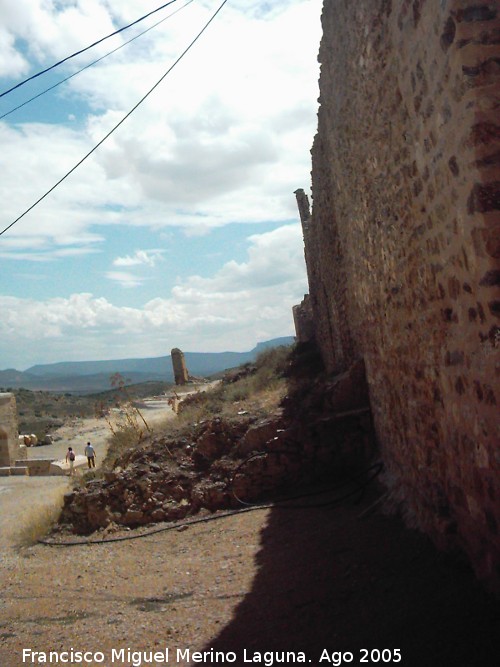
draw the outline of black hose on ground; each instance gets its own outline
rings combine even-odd
[[[160,527],[144,533],[122,536],[100,540],[91,540],[81,541],[77,540],[62,542],[55,542],[47,540],[36,540],[40,545],[65,547],[97,545],[113,543],[137,539],[172,530],[226,518],[248,512],[273,508],[280,509],[305,509],[327,507],[337,504],[358,493],[363,493],[365,488],[380,474],[384,466],[382,462],[377,462],[346,481],[338,483],[327,489],[289,496],[286,501],[294,500],[317,495],[322,495],[335,489],[357,481],[361,477],[373,470],[375,471],[361,484],[356,489],[327,502],[303,505],[285,505],[282,500],[278,503],[272,502],[257,504],[248,504],[234,496],[240,503],[248,505],[240,509],[232,510],[224,513]],[[253,454],[236,469],[235,476],[238,471],[248,460],[255,458],[258,454]]]

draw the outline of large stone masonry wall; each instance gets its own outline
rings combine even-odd
[[[321,63],[319,125],[313,148],[313,214],[305,238],[312,307],[316,322],[316,337],[329,371],[342,372],[359,356],[365,360],[375,423],[394,495],[402,499],[412,520],[444,546],[461,546],[469,555],[480,578],[500,582],[500,460],[498,375],[500,348],[499,316],[500,248],[500,3],[469,0],[324,0]]]

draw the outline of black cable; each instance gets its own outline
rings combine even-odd
[[[140,22],[155,13],[163,9],[177,1],[178,0],[170,0],[169,2],[161,6],[129,24],[100,39],[88,46],[59,61],[47,68],[31,76],[5,91],[0,94],[0,98],[8,94],[32,80],[48,72],[72,58],[83,53],[93,47],[101,43],[110,37],[114,36]]]
[[[34,96],[8,111],[2,115],[0,115],[0,120],[6,117],[35,100],[66,82],[72,78],[106,58],[121,49],[167,20],[185,8],[195,0],[189,0],[186,4],[181,7],[143,31],[121,45],[99,58],[95,60],[68,76]]]
[[[223,0],[223,2],[202,29],[183,52],[155,84],[117,124],[78,162],[43,195],[11,223],[0,232],[0,236],[4,234],[28,213],[32,210],[52,192],[107,140],[132,114],[160,84],[197,41],[229,0]]]
[[[97,544],[104,544],[138,539],[159,533],[177,529],[184,526],[189,526],[221,519],[247,512],[265,509],[272,507],[271,503],[266,505],[257,506],[235,510],[222,514],[205,517],[189,521],[161,527],[144,533],[124,536],[100,540],[74,541],[62,542],[54,542],[38,539],[37,543],[47,546],[61,546],[65,547],[76,546],[85,546]]]
[[[366,469],[344,481],[331,487],[319,491],[315,490],[308,493],[301,493],[273,502],[271,506],[285,509],[289,508],[296,509],[301,509],[326,507],[348,498],[361,492],[360,497],[357,502],[360,501],[365,487],[382,472],[384,466],[382,462],[377,462]],[[330,492],[334,488],[345,486],[349,484],[356,483],[359,478],[372,470],[376,470],[366,481],[357,488],[333,500],[326,501],[325,503],[318,503],[302,505],[283,505],[282,503],[297,499],[320,495]],[[246,507],[252,507],[257,506],[260,504],[244,501],[238,497],[233,488],[234,479],[239,472],[249,461],[262,456],[272,454],[291,455],[285,450],[278,450],[274,451],[256,452],[250,456],[237,467],[229,484],[231,492],[236,501]]]
[[[201,518],[162,527],[143,533],[100,540],[96,540],[57,542],[39,539],[37,543],[47,546],[57,546],[64,547],[106,544],[137,539],[177,529],[184,526],[189,526],[218,520],[248,512],[270,509],[304,509],[319,508],[339,503],[360,491],[359,487],[355,491],[344,494],[326,503],[303,505],[284,505],[271,502],[254,505],[216,515]],[[375,471],[360,487],[362,491],[379,475],[383,468],[383,463],[379,462],[358,473],[350,479],[324,490],[291,496],[288,500],[296,499],[313,495],[319,495],[357,480],[361,476],[374,469]]]

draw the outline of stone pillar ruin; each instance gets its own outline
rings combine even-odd
[[[302,226],[307,230],[311,217],[310,209],[309,200],[303,189],[299,188],[294,192],[296,199]]]
[[[15,397],[12,393],[0,393],[0,467],[8,467],[14,464],[16,460],[25,459],[27,455],[24,447],[20,448],[18,438],[18,428],[17,411]]]
[[[177,348],[173,348],[171,351],[171,356],[174,375],[175,383],[178,385],[183,385],[187,383],[189,379],[188,371],[186,366],[184,354],[181,350]]]
[[[293,306],[293,315],[296,335],[295,338],[298,343],[303,343],[311,341],[314,337],[314,325],[312,309],[309,295],[305,294],[303,300],[300,304]]]
[[[310,295],[306,293],[303,300],[300,304],[293,306],[293,314],[296,336],[296,341],[300,343],[308,342],[314,338],[313,306]],[[304,242],[304,251],[309,285],[313,284],[312,276],[309,273],[309,268],[313,263],[308,261],[307,254],[309,247],[309,243],[311,216],[309,200],[303,189],[300,188],[295,191],[296,200],[303,232]]]

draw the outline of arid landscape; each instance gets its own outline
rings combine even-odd
[[[384,486],[369,471],[296,490],[290,495],[304,497],[260,508],[242,507],[243,511],[201,511],[180,521],[155,523],[131,530],[124,526],[110,526],[87,537],[57,532],[48,539],[58,544],[26,544],[26,529],[36,508],[53,504],[56,496],[69,489],[69,478],[8,478],[1,483],[2,503],[0,654],[1,665],[42,664],[42,653],[73,651],[73,664],[106,665],[192,665],[201,661],[198,652],[205,652],[204,662],[209,665],[217,654],[222,664],[270,664],[362,664],[365,654],[375,663],[383,660],[412,666],[487,665],[499,649],[497,602],[483,590],[466,564],[455,556],[439,554],[424,535],[405,528],[400,519],[387,513]],[[237,414],[275,415],[286,388],[281,379],[265,385],[252,368],[233,375],[224,388],[231,400],[221,404],[221,388],[197,397],[189,410],[176,419],[162,400],[142,401],[142,409],[158,435],[169,429],[164,419],[168,415],[175,433],[184,433],[193,418]],[[110,429],[104,418],[72,420],[57,432],[63,438],[50,446],[30,449],[30,456],[44,450],[62,457],[71,442],[79,454],[88,438],[95,444],[99,464],[104,460]]]
[[[500,0],[314,0],[165,2],[91,0],[0,0],[0,131],[2,140],[0,383],[0,667],[55,665],[121,667],[220,665],[490,667],[500,663],[500,437],[498,413],[500,326]]]
[[[38,651],[81,650],[97,654],[86,665],[111,664],[112,649],[142,652],[170,650],[170,664],[186,665],[195,663],[177,656],[177,650],[234,652],[238,656],[235,664],[242,667],[244,652],[303,651],[312,665],[333,664],[319,660],[323,650],[350,652],[357,656],[351,664],[361,664],[362,649],[400,651],[405,666],[487,666],[498,650],[498,617],[496,603],[482,590],[467,567],[439,554],[421,534],[405,530],[399,520],[374,511],[362,516],[382,491],[374,487],[360,502],[346,501],[328,506],[293,510],[271,509],[234,515],[228,518],[167,531],[127,541],[69,547],[35,546],[16,550],[3,544],[0,576],[3,602],[0,614],[0,658],[6,667],[38,663],[21,660],[23,648]],[[164,664],[158,660],[137,662],[130,655],[118,665]],[[109,537],[140,537],[141,531],[115,533]],[[335,499],[336,493],[321,498],[324,503]],[[98,662],[100,652],[106,656],[104,663]]]
[[[2,540],[5,544],[14,545],[19,542],[19,533],[29,525],[36,522],[38,516],[43,516],[47,509],[59,504],[64,493],[70,489],[71,481],[66,475],[62,477],[0,477],[0,490],[2,506],[0,521]],[[87,441],[91,442],[96,452],[97,470],[105,457],[111,432],[109,420],[103,417],[62,416],[60,411],[53,421],[63,424],[51,430],[55,442],[50,444],[27,448],[28,459],[49,459],[60,462],[63,469],[69,474],[69,466],[65,459],[68,448],[71,446],[77,455],[76,479],[80,479],[87,469],[87,463],[83,453]],[[152,398],[142,407],[152,428],[174,416],[165,396]],[[94,412],[94,406],[91,399],[83,399],[79,397],[72,403],[82,412]],[[36,432],[43,433],[47,420],[43,414],[38,421],[36,417],[31,424]],[[49,400],[59,406],[59,396],[42,393],[45,403]],[[119,415],[117,407],[115,415],[111,414],[110,420],[116,420]]]

